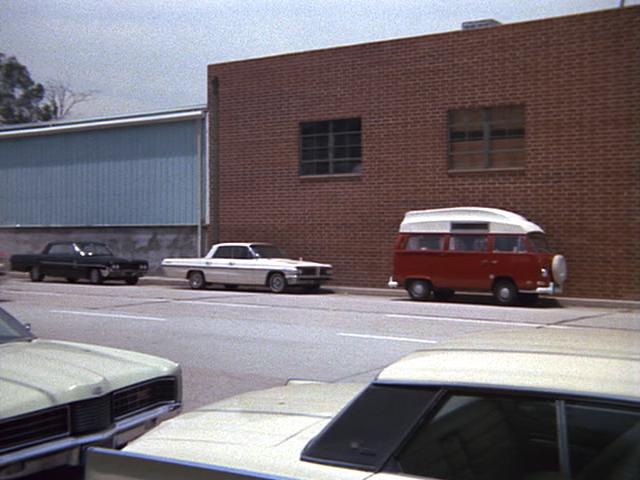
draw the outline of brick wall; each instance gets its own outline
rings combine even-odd
[[[515,211],[542,225],[556,251],[566,254],[571,272],[566,292],[570,296],[640,299],[640,56],[640,6],[470,31],[460,31],[209,66],[209,108],[218,131],[210,135],[213,169],[220,177],[212,179],[212,207],[218,214],[219,230],[212,221],[211,239],[225,241],[269,241],[281,245],[290,255],[330,262],[335,265],[335,284],[382,287],[391,273],[392,243],[398,226],[406,210],[460,206],[487,206]],[[447,159],[447,111],[454,108],[485,107],[512,104],[524,104],[526,116],[526,165],[522,170],[473,173],[449,173]],[[310,178],[298,176],[299,122],[362,117],[362,175],[349,177]],[[217,95],[211,84],[218,81]]]

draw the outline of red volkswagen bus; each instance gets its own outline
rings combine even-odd
[[[406,213],[395,242],[393,275],[389,281],[389,288],[404,287],[413,300],[429,300],[432,296],[439,300],[446,300],[452,297],[456,291],[488,291],[493,293],[498,303],[509,306],[518,302],[529,304],[534,303],[540,295],[553,295],[560,293],[567,276],[567,268],[564,256],[553,253],[548,245],[542,228],[516,213],[497,209],[477,207],[460,207],[456,208],[412,211]]]

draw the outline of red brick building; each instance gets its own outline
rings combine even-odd
[[[384,287],[391,272],[393,239],[406,210],[460,206],[486,206],[516,211],[544,227],[555,250],[566,254],[571,272],[565,294],[572,296],[629,299],[640,298],[640,6],[600,12],[213,65],[208,66],[211,157],[211,241],[267,241],[279,244],[292,255],[334,263],[336,285]]]

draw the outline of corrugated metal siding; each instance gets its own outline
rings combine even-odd
[[[0,225],[66,225],[183,225],[197,223],[197,124],[200,120],[186,121],[0,140]]]

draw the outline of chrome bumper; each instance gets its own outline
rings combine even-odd
[[[548,287],[539,287],[534,290],[521,290],[522,293],[533,293],[541,295],[551,295],[551,296],[562,293],[562,286],[551,282]]]
[[[388,280],[387,286],[390,288],[398,288],[399,286],[399,282],[396,281],[393,277],[389,277],[389,282]]]
[[[285,276],[287,283],[287,285],[291,286],[302,285],[320,285],[325,283],[331,280],[331,276],[321,276],[315,277],[305,276],[301,276],[296,273],[292,274],[286,273]]]
[[[90,446],[98,446],[110,448],[121,448],[131,441],[150,430],[163,421],[173,417],[180,413],[182,407],[180,402],[161,406],[147,412],[116,422],[114,426],[108,430],[76,437],[67,437],[59,439],[0,455],[0,479],[4,480],[16,478],[49,469],[65,465],[81,465],[83,461],[83,455],[84,449]]]

